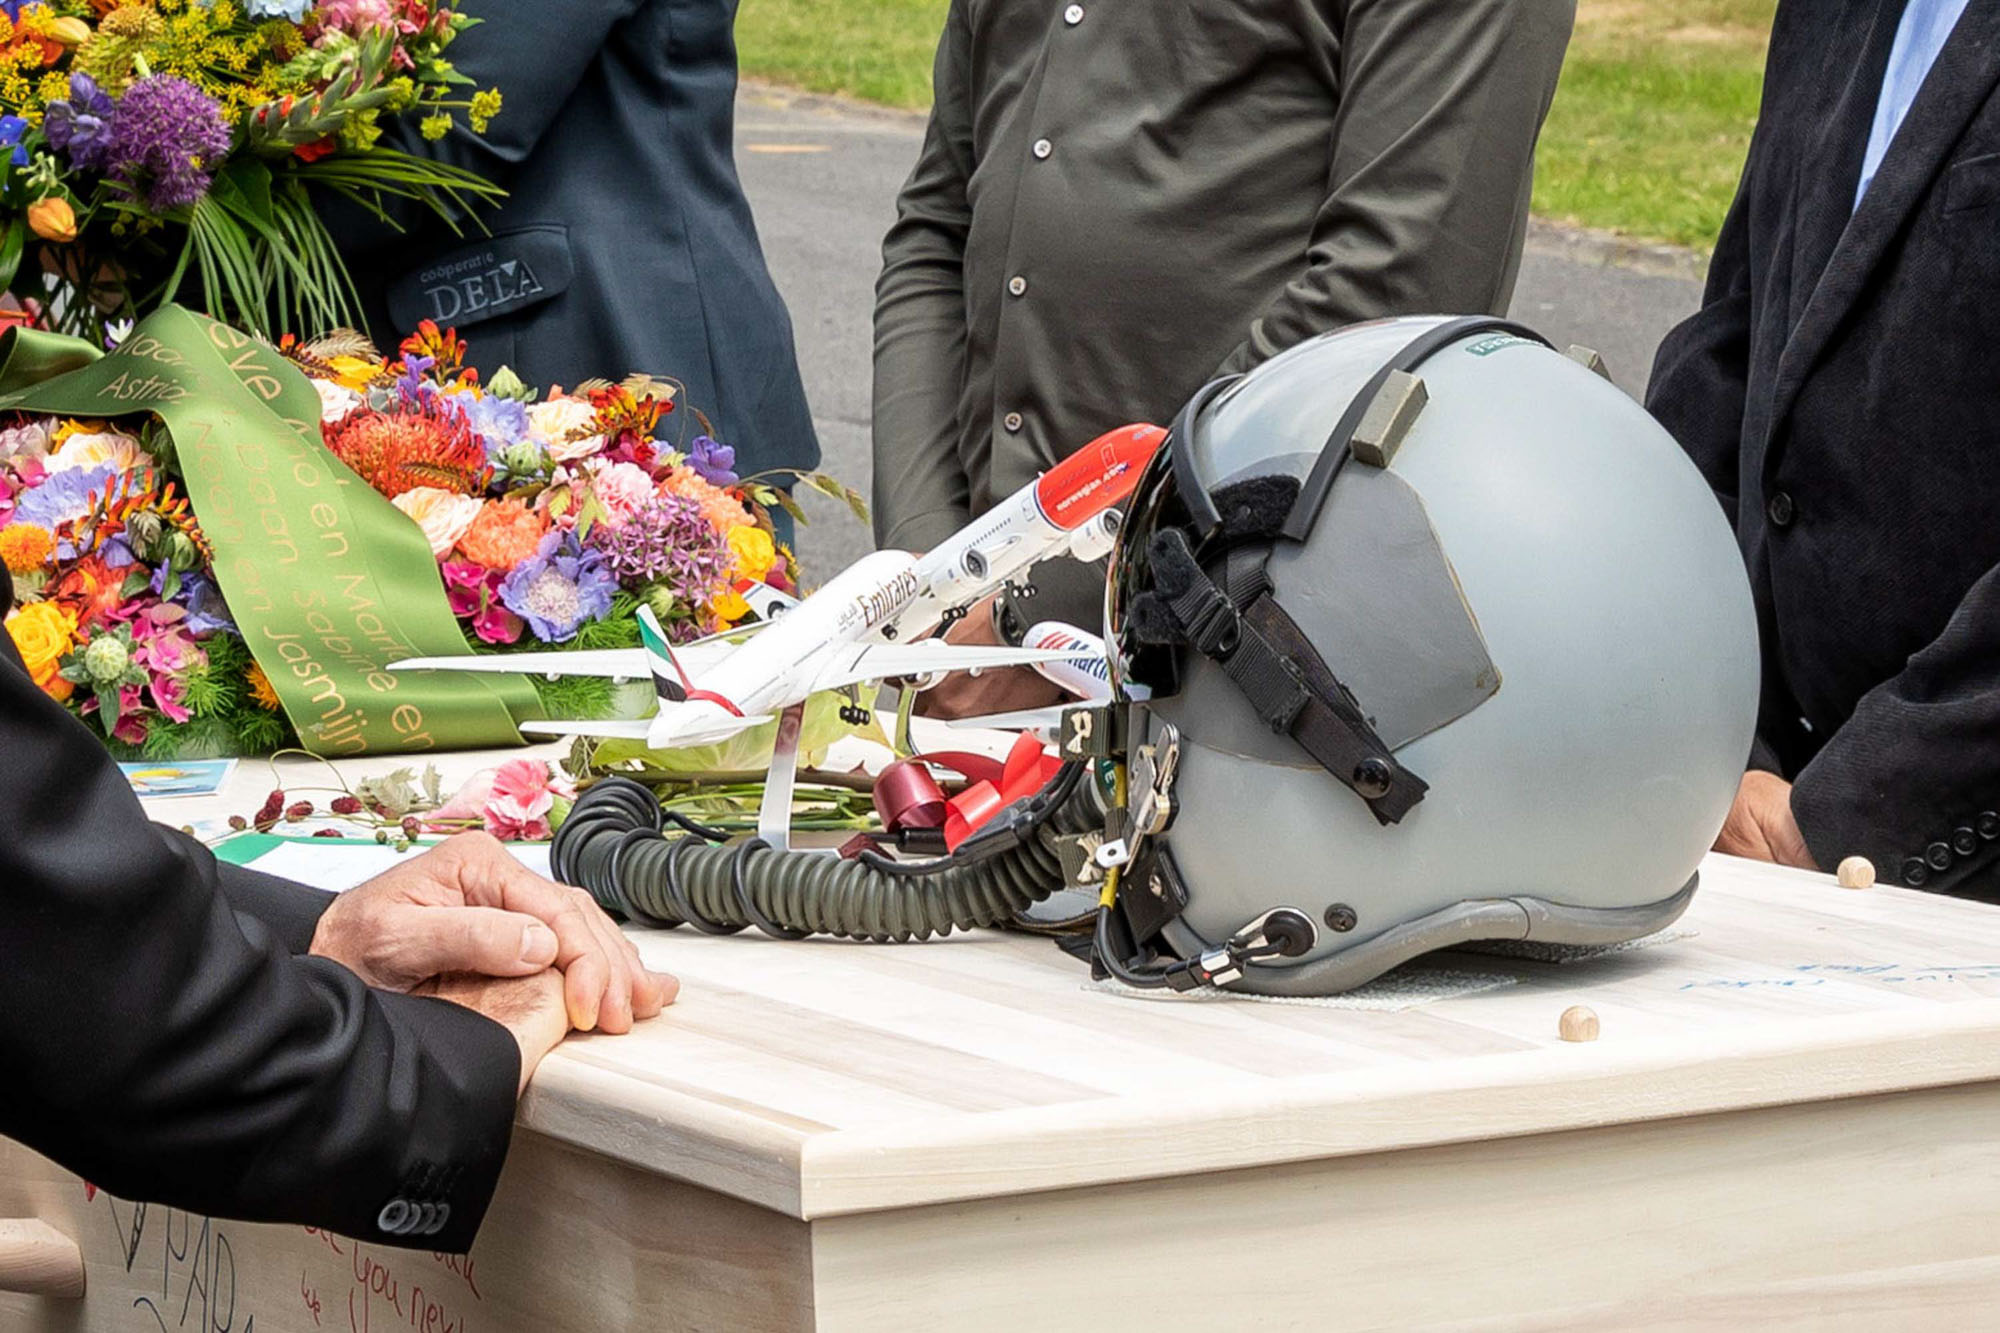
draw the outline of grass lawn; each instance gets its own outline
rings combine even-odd
[[[1580,0],[1577,30],[1541,146],[1534,207],[1544,217],[1707,250],[1731,199],[1756,113],[1766,36],[1776,0]],[[737,33],[745,74],[819,92],[838,93],[901,108],[927,106],[932,58],[947,0],[742,0]]]

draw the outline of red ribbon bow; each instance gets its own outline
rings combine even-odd
[[[953,851],[1003,809],[1042,790],[1061,768],[1063,762],[1027,733],[1018,736],[1004,762],[969,752],[940,752],[891,763],[877,778],[873,790],[874,803],[886,831],[892,835],[905,829],[943,828],[947,847]],[[968,779],[969,786],[948,800],[930,771],[931,765],[947,769]]]

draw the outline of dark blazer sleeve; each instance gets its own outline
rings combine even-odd
[[[217,863],[219,885],[234,911],[257,920],[294,956],[308,953],[319,920],[335,898],[333,894],[238,866]]]
[[[0,1131],[115,1193],[226,1217],[311,1224],[384,1244],[462,1251],[470,1245],[507,1152],[519,1072],[518,1046],[502,1026],[444,1001],[373,992],[337,963],[290,956],[304,917],[294,906],[268,912],[270,902],[291,896],[271,883],[233,877],[234,902],[212,857],[195,842],[150,822],[104,748],[30,680],[6,635],[0,637],[0,979]]]
[[[1790,800],[1794,815],[1817,863],[1829,868],[1848,855],[1866,855],[1889,878],[1898,878],[1906,861],[1923,858],[1934,843],[1953,849],[1947,867],[1926,866],[1923,887],[1947,893],[1975,874],[1990,883],[1992,861],[2000,845],[1980,835],[1977,825],[2000,809],[2000,752],[1995,726],[2000,711],[2000,567],[1973,584],[1938,638],[1911,657],[1902,671],[1871,690],[1795,779]]]
[[[1760,158],[1754,138],[1739,189],[1726,218],[1711,261],[1701,309],[1667,334],[1658,349],[1645,404],[1699,466],[1734,526],[1738,519],[1740,445],[1747,399],[1753,306],[1749,235],[1753,182]]]

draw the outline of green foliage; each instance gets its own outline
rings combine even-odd
[[[552,680],[542,676],[529,677],[540,699],[545,715],[551,718],[593,720],[609,717],[613,711],[614,689],[611,681],[603,678],[579,676],[561,676]]]
[[[643,741],[615,739],[598,743],[591,764],[598,769],[614,768],[645,781],[678,779],[694,775],[732,774],[761,775],[769,770],[776,739],[777,721],[772,721],[714,745],[663,751],[650,750]],[[827,692],[814,695],[807,701],[800,746],[800,763],[805,769],[819,766],[827,748],[844,735],[856,735],[887,744],[873,719],[859,728],[842,721],[838,713],[849,700],[841,693]]]
[[[931,67],[949,0],[745,0],[739,10],[736,31],[744,72],[820,92],[845,94],[892,106],[912,108],[927,106],[931,97]]]

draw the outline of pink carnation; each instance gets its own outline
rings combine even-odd
[[[645,470],[629,462],[619,462],[601,466],[595,470],[589,481],[590,489],[606,513],[606,525],[614,529],[619,528],[652,499],[655,493],[655,484]]]

